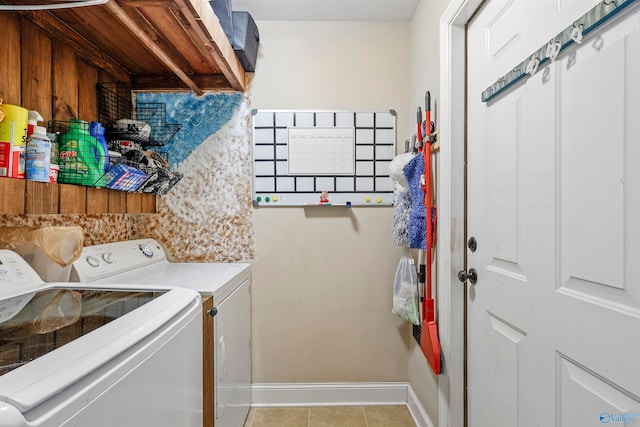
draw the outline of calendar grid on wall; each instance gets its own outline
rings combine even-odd
[[[368,206],[390,206],[393,202],[393,184],[389,174],[389,162],[395,157],[396,145],[396,113],[392,110],[380,112],[254,110],[252,115],[253,137],[253,205],[258,206],[303,206],[320,204],[322,192],[327,192],[329,205]],[[299,150],[305,150],[307,145],[312,156],[298,160]]]

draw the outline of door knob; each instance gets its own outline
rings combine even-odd
[[[213,307],[213,308],[207,311],[207,312],[211,317],[215,317],[218,311],[216,307]]]
[[[463,283],[467,281],[468,281],[472,284],[476,284],[478,276],[477,275],[477,271],[472,268],[467,271],[466,273],[463,269],[458,272],[458,280]]]

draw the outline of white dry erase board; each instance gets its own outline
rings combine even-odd
[[[254,206],[388,206],[393,204],[393,183],[389,175],[389,163],[395,157],[396,137],[396,111],[373,112],[261,110],[252,110],[253,143],[253,180],[252,197]]]

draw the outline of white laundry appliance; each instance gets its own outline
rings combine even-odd
[[[9,250],[0,250],[0,427],[33,427],[84,426],[98,427],[183,426],[200,426],[202,417],[202,351],[184,351],[189,345],[199,346],[202,327],[201,296],[193,290],[179,288],[160,290],[143,286],[126,286],[103,283],[92,288],[79,283],[45,283],[22,257]]]
[[[198,291],[203,297],[212,296],[214,307],[210,313],[213,317],[213,336],[205,337],[204,349],[211,348],[215,355],[210,359],[204,354],[205,374],[207,370],[207,360],[213,360],[213,379],[204,378],[204,427],[212,426],[214,417],[216,427],[243,427],[251,405],[251,330],[250,263],[176,263],[168,261],[166,253],[160,244],[152,239],[141,239],[84,247],[80,257],[73,266],[70,280],[98,284],[103,282],[118,283],[140,283],[152,286],[176,285]],[[213,390],[207,390],[207,383],[213,383]],[[211,419],[206,418],[209,409],[212,413]]]

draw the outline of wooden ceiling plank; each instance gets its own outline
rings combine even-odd
[[[89,8],[80,8],[62,9],[51,12],[54,16],[72,28],[82,37],[101,49],[106,55],[127,70],[131,75],[149,72],[163,73],[166,68],[147,48],[127,31],[117,19],[105,8],[101,6],[96,6]]]
[[[139,90],[188,90],[189,88],[179,79],[174,75],[168,74],[166,75],[153,75],[133,76],[133,81],[132,85],[134,89]],[[230,85],[227,79],[222,74],[216,75],[194,75],[190,77],[198,86],[204,90],[234,90]]]
[[[108,4],[87,8],[63,9],[52,11],[24,11],[19,13],[53,37],[61,41],[78,53],[81,58],[112,76],[118,81],[130,83],[138,76],[147,89],[154,89],[143,76],[154,76],[172,73],[179,78],[179,82],[163,77],[162,81],[179,90],[191,90],[200,95],[203,89],[199,82],[206,82],[208,90],[233,90],[244,91],[247,77],[207,0],[111,0]],[[27,0],[7,0],[11,3]],[[223,82],[218,76],[228,81]]]
[[[219,65],[211,62],[207,56],[207,52],[203,52],[191,34],[184,28],[183,19],[179,18],[180,12],[174,4],[169,8],[148,7],[138,8],[139,13],[145,17],[148,25],[162,32],[157,36],[172,48],[167,52],[174,52],[182,58],[189,65],[182,66],[189,76],[193,74],[222,74]]]
[[[110,58],[94,45],[86,40],[70,27],[49,13],[43,12],[30,11],[22,13],[28,20],[52,36],[64,43],[71,48],[75,50],[77,54],[92,64],[106,71],[122,82],[131,82],[131,76],[128,71]]]
[[[134,7],[138,8],[147,7],[157,7],[168,8],[173,5],[173,0],[119,0],[120,5],[124,7]]]
[[[189,26],[184,28],[191,34],[194,41],[210,62],[217,64],[234,89],[244,91],[245,85],[244,71],[236,57],[231,45],[210,6],[197,8],[193,3],[194,0],[173,0],[178,7],[183,18]]]
[[[192,90],[198,95],[202,95],[203,92],[175,62],[150,38],[148,34],[143,31],[126,12],[123,8],[114,1],[110,1],[104,5],[114,16],[148,48],[168,69],[174,73]]]

